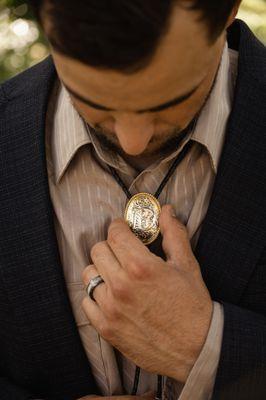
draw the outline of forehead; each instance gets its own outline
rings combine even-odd
[[[214,44],[210,46],[207,35],[207,29],[203,23],[199,21],[200,12],[188,11],[177,6],[173,11],[169,30],[158,47],[153,59],[148,66],[141,70],[130,74],[108,70],[94,68],[51,50],[59,74],[64,82],[74,90],[85,97],[89,93],[95,103],[106,104],[106,98],[117,103],[117,108],[121,106],[120,102],[125,100],[129,92],[128,105],[133,107],[140,98],[152,98],[155,104],[162,102],[164,95],[167,100],[189,90],[203,79],[208,67],[217,55]],[[143,101],[143,109],[147,105]],[[116,104],[112,104],[115,109]]]

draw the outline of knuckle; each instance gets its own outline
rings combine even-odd
[[[104,312],[108,321],[112,321],[114,322],[118,320],[119,318],[119,312],[114,301],[112,300],[111,300],[106,303],[104,307]]]
[[[103,248],[105,242],[99,242],[92,246],[90,253],[92,261],[93,260],[97,259],[101,256]]]
[[[127,266],[130,276],[136,280],[142,280],[146,279],[150,277],[150,269],[148,263],[143,260],[140,260],[136,261],[129,261]]]
[[[97,330],[100,335],[101,336],[105,339],[108,340],[108,339],[110,340],[112,336],[112,330],[110,324],[109,325],[108,321],[104,321],[100,323]]]
[[[120,279],[116,279],[112,284],[112,292],[114,297],[122,300],[126,300],[128,297],[128,288],[126,284]]]
[[[120,245],[123,240],[123,233],[120,229],[119,226],[114,225],[110,227],[108,233],[108,239],[107,239],[110,244],[115,246],[119,244]]]
[[[92,266],[94,269],[94,265],[92,264],[88,266],[82,271],[82,278],[83,282],[86,282],[84,283],[88,282],[88,281],[90,278],[90,273]]]
[[[198,263],[196,262],[194,261],[196,260],[191,260],[189,263],[189,267],[192,272],[193,276],[198,279],[202,279],[202,275],[201,270]]]
[[[176,227],[179,233],[179,234],[187,236],[188,234],[186,226],[181,223],[180,221],[176,220]],[[173,232],[174,235],[177,235],[175,234],[177,233]]]
[[[87,305],[87,298],[83,298],[81,304],[81,305],[84,311],[86,309]]]

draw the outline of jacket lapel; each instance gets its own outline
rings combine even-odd
[[[237,21],[229,33],[229,43],[231,47],[239,45],[239,66],[234,103],[228,126],[226,139],[210,204],[202,229],[198,244],[195,252],[201,266],[203,277],[211,293],[213,299],[236,303],[240,301],[242,294],[266,244],[266,188],[265,173],[266,163],[265,159],[266,149],[265,114],[262,109],[262,105],[266,103],[266,94],[265,83],[266,79],[265,60],[265,47],[257,41],[244,23]]]
[[[98,392],[91,374],[90,368],[81,343],[70,306],[62,270],[53,223],[53,211],[50,199],[46,168],[45,145],[45,122],[48,100],[56,75],[52,60],[49,56],[45,61],[40,64],[7,82],[3,86],[6,98],[2,95],[0,105],[0,183],[0,219],[1,223],[0,242],[0,280],[2,279],[11,305],[12,313],[11,320],[16,323],[19,334],[15,339],[17,359],[25,360],[25,370],[19,373],[30,376],[29,387],[33,387],[38,381],[37,392],[46,396],[53,393],[56,399],[67,399],[80,397],[85,394]],[[27,370],[31,365],[35,368]]]

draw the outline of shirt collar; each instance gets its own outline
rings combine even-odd
[[[231,112],[234,89],[234,77],[236,66],[231,71],[231,64],[235,63],[237,56],[237,52],[228,48],[228,45],[226,41],[223,53],[215,84],[209,98],[204,107],[201,113],[191,138],[204,146],[207,150],[210,156],[213,170],[216,174],[224,142],[228,119]]]
[[[71,161],[80,147],[85,145],[91,143],[90,137],[88,135],[86,129],[86,124],[73,105],[69,94],[61,82],[54,107],[55,109],[54,120],[50,142],[50,149],[56,185],[58,184],[65,172]]]
[[[119,157],[112,153],[102,149],[96,137],[74,107],[67,91],[61,82],[55,101],[54,110],[54,121],[50,144],[52,161],[56,184],[58,184],[63,176],[71,161],[80,147],[91,143],[94,147],[98,155],[103,161],[108,163],[113,166],[119,167]],[[191,137],[191,139],[203,145],[207,150],[211,160],[211,164],[214,171],[216,173],[223,145],[227,122],[231,110],[233,91],[232,78],[230,72],[230,55],[236,57],[235,53],[231,55],[226,42],[219,69],[212,92],[205,105],[201,113]],[[167,160],[173,157],[168,156]],[[176,149],[172,154],[176,153]]]

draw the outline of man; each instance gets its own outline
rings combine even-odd
[[[0,237],[0,315],[1,321],[0,398],[8,400],[45,399],[83,399],[112,396],[176,399],[264,399],[266,395],[266,310],[265,305],[266,229],[265,140],[266,50],[242,21],[234,21],[240,2],[236,0],[214,2],[207,0],[95,1],[79,2],[46,0],[30,2],[51,44],[52,57],[3,84],[0,89],[1,232]],[[162,205],[159,221],[162,242],[157,229],[147,240],[144,222],[136,232],[123,218],[128,197],[127,211],[136,199],[138,207],[150,207],[158,213]]]

